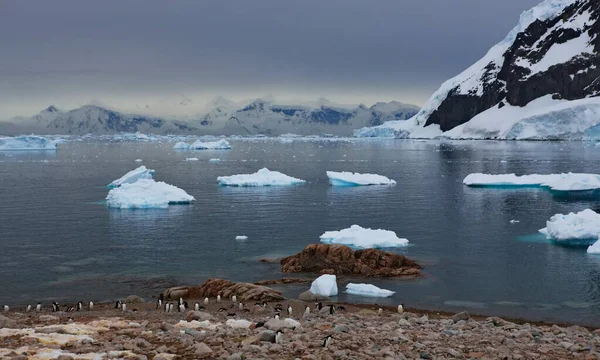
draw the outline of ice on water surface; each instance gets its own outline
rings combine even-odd
[[[140,179],[133,183],[125,183],[118,187],[111,189],[106,197],[107,205],[112,208],[130,209],[141,208],[164,208],[174,204],[190,204],[196,199],[178,187],[151,179]]]
[[[358,248],[381,248],[400,247],[408,245],[409,241],[407,239],[397,237],[396,233],[388,230],[364,228],[358,225],[352,225],[351,227],[338,231],[328,231],[320,236],[320,241],[324,243],[333,244],[340,244]]]
[[[362,296],[369,297],[388,297],[392,296],[395,292],[390,290],[382,289],[374,285],[370,284],[358,284],[350,283],[346,285],[346,290],[345,292],[349,294]]]
[[[336,277],[335,275],[324,274],[326,275],[322,275],[313,281],[310,288],[310,292],[317,295],[325,296],[329,297],[330,296],[337,296],[338,292]]]
[[[586,209],[577,213],[561,214],[557,214],[551,217],[547,222],[545,228],[539,230],[539,232],[545,235],[549,239],[557,241],[585,241],[596,240],[600,234],[600,215],[590,209]]]
[[[52,140],[44,137],[32,135],[25,135],[27,136],[5,137],[0,137],[0,151],[15,150],[56,150],[57,146],[56,146],[60,141],[56,140]]]
[[[341,172],[327,171],[326,173],[329,179],[330,184],[334,186],[357,186],[380,185],[392,185],[397,183],[393,180],[381,175],[364,173],[366,174],[355,173],[349,172]]]
[[[271,186],[283,186],[296,185],[305,183],[305,180],[295,178],[276,171],[272,171],[266,168],[263,168],[252,174],[243,174],[227,176],[222,176],[217,178],[219,185],[224,186],[241,186],[248,187]]]
[[[199,140],[198,140],[191,144],[189,148],[192,150],[225,150],[230,149],[232,148],[230,144],[227,140],[223,139],[220,140],[212,142],[203,142]]]
[[[130,171],[124,175],[120,178],[115,180],[108,185],[109,188],[115,188],[127,183],[133,183],[141,179],[152,179],[155,172],[155,170],[149,169],[144,166],[139,167]]]
[[[600,175],[596,174],[576,173],[549,174],[545,175],[541,174],[535,174],[518,176],[514,174],[490,174],[474,173],[469,175],[462,181],[465,185],[473,187],[544,187],[556,192],[569,192],[586,191],[600,189]]]

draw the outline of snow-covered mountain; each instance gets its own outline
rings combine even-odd
[[[199,115],[187,116],[185,121],[146,115],[129,114],[95,105],[88,105],[65,112],[51,106],[30,118],[13,118],[10,123],[0,123],[0,133],[21,133],[30,132],[44,134],[108,134],[126,132],[136,132],[162,134],[190,134],[235,135],[258,134],[275,135],[287,133],[294,133],[307,135],[329,133],[340,135],[351,135],[353,130],[365,126],[377,126],[389,120],[410,118],[418,112],[418,107],[397,102],[378,103],[369,108],[363,105],[353,108],[339,107],[324,101],[317,105],[280,105],[271,100],[259,99],[246,104],[239,104],[223,98],[217,98],[210,105],[207,111]]]
[[[492,47],[485,56],[459,75],[445,82],[432,96],[416,116],[405,122],[390,122],[378,127],[365,129],[355,132],[359,136],[433,137],[440,136],[456,138],[547,139],[575,139],[598,138],[600,133],[595,127],[600,127],[600,58],[600,0],[547,0],[523,13],[518,24],[504,40]]]

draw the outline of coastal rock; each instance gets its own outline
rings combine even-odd
[[[141,304],[145,302],[146,301],[142,298],[136,295],[130,295],[125,299],[125,303],[132,304]]]
[[[335,244],[312,244],[305,247],[303,251],[295,255],[281,259],[281,270],[288,273],[303,272],[309,272],[327,274],[354,274],[369,277],[412,277],[419,276],[421,267],[416,262],[401,255],[390,253],[375,249],[353,250],[347,246]]]
[[[214,317],[210,314],[206,312],[200,311],[189,311],[186,316],[186,320],[189,322],[194,320],[201,321],[213,320]]]
[[[17,322],[4,316],[0,315],[0,328],[11,327],[15,326]]]
[[[199,343],[195,345],[195,352],[193,352],[197,355],[202,355],[209,354],[213,352],[211,348],[207,345],[203,343]]]
[[[259,340],[261,341],[265,341],[273,343],[275,340],[275,331],[271,330],[264,330],[260,335]]]
[[[307,283],[311,283],[312,281],[311,279],[303,278],[284,278],[280,279],[270,280],[265,280],[254,282],[255,285],[260,285],[264,286],[269,285],[284,284]],[[279,262],[279,260],[276,261]]]
[[[329,301],[332,300],[328,297],[316,294],[314,294],[309,290],[307,290],[299,295],[297,299],[304,301]]]
[[[452,319],[455,322],[453,323],[457,323],[459,321],[463,320],[465,321],[470,319],[470,316],[468,312],[464,311],[459,313],[458,313],[453,316]]]
[[[256,301],[265,302],[280,301],[284,299],[280,292],[267,287],[249,283],[236,283],[223,279],[209,279],[203,285],[195,287],[189,286],[170,288],[163,292],[163,296],[168,299],[177,299],[180,297],[186,299],[201,299],[205,297],[215,297],[220,294],[223,298],[229,298],[233,295],[236,295],[239,301]]]

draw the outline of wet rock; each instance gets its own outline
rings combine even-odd
[[[329,301],[332,300],[328,297],[320,295],[314,294],[308,290],[298,295],[299,300],[306,301],[314,302],[319,301]]]
[[[271,343],[275,341],[275,331],[270,330],[266,330],[261,333],[259,339],[261,341],[271,342]]]
[[[280,301],[284,299],[280,292],[267,287],[249,283],[236,283],[223,279],[209,279],[203,285],[196,287],[183,287],[169,288],[163,292],[163,296],[178,299],[176,296],[189,299],[202,299],[205,297],[215,297],[219,295],[226,299],[231,297],[232,295],[236,295],[239,301],[256,301],[265,302]]]
[[[145,300],[142,298],[136,295],[130,295],[125,299],[125,303],[132,304],[141,304],[145,303]]]
[[[284,284],[305,283],[310,283],[314,280],[310,279],[304,278],[281,278],[283,279],[271,280],[264,280],[256,282],[253,283],[256,285],[261,285],[265,286],[267,285]],[[275,260],[275,264],[279,262],[279,260]]]
[[[334,331],[340,333],[348,333],[350,330],[348,326],[344,324],[339,324],[334,327]]]
[[[459,313],[458,313],[453,316],[452,319],[454,322],[455,323],[462,320],[466,321],[470,319],[470,316],[468,312],[464,311]]]

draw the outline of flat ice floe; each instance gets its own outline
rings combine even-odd
[[[195,198],[176,186],[170,185],[163,182],[157,182],[152,179],[140,179],[133,183],[125,183],[118,187],[111,189],[106,197],[107,205],[112,208],[130,209],[137,208],[166,208],[170,205],[175,204],[189,204],[195,200]]]
[[[600,232],[600,215],[589,209],[576,213],[562,214],[556,214],[549,219],[546,224],[546,228],[540,229],[539,232],[543,234],[549,239],[557,241],[589,241],[598,239]]]
[[[396,184],[396,181],[390,179],[384,176],[375,174],[370,174],[366,173],[364,174],[348,172],[339,172],[327,171],[327,175],[329,179],[330,184],[334,186],[357,186],[380,185],[391,185]]]
[[[404,238],[398,238],[395,232],[387,230],[364,228],[358,225],[352,225],[351,227],[338,231],[328,231],[320,236],[320,241],[329,244],[340,244],[358,248],[382,248],[399,247],[408,245],[409,241]]]
[[[337,296],[338,292],[336,276],[327,274],[326,275],[322,275],[313,281],[310,288],[310,292],[316,295],[327,296],[325,297],[333,296]]]
[[[358,284],[350,283],[346,285],[346,290],[345,292],[349,294],[370,297],[388,297],[392,296],[395,292],[390,290],[382,289],[374,285],[370,284]]]
[[[26,135],[28,136],[4,137],[0,137],[0,151],[15,150],[56,150],[56,146],[59,141],[49,139],[44,137],[32,135]]]
[[[514,174],[499,174],[495,175],[491,174],[474,173],[469,175],[462,181],[465,185],[473,187],[544,187],[554,191],[562,192],[577,191],[587,191],[600,189],[600,175],[596,174],[574,173],[550,174],[545,175],[535,174],[518,176]]]
[[[139,167],[130,171],[120,178],[113,181],[107,187],[111,188],[115,188],[127,183],[133,183],[141,179],[152,179],[155,172],[155,170],[149,169],[144,166]]]
[[[225,150],[230,149],[232,148],[230,144],[227,140],[223,139],[220,140],[212,142],[203,142],[199,140],[196,141],[190,145],[190,149],[193,150]]]
[[[243,174],[227,176],[222,176],[217,178],[219,185],[224,186],[240,186],[249,187],[272,186],[281,186],[296,185],[305,183],[305,180],[295,178],[276,171],[271,171],[267,168],[263,168],[252,174]]]

